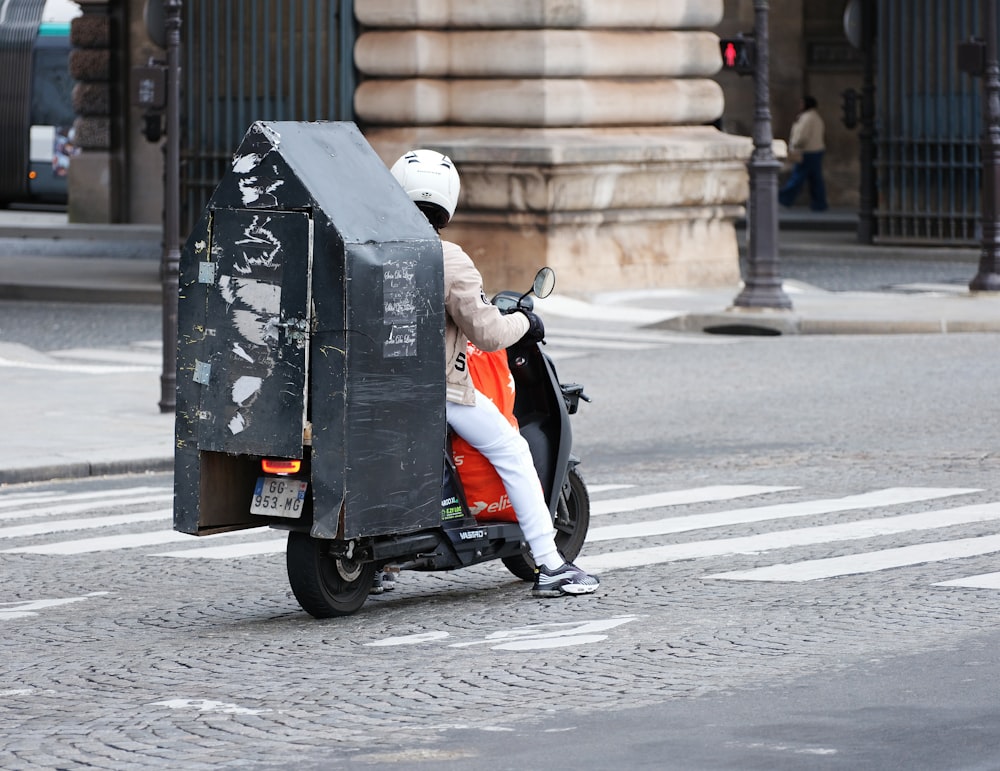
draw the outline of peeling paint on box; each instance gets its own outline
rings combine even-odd
[[[236,380],[232,388],[232,396],[233,402],[241,406],[245,405],[248,400],[259,392],[263,378],[248,376],[242,376]]]

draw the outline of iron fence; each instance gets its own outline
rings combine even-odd
[[[354,25],[352,0],[189,0],[184,4],[182,76],[183,80],[181,178],[182,233],[188,233],[226,170],[248,126],[256,120],[349,120],[353,118],[354,69],[353,64]]]
[[[959,41],[981,32],[977,0],[879,0],[876,96],[875,166],[878,190],[875,208],[876,242],[888,244],[917,243],[968,245],[979,240],[982,115],[979,80],[958,71],[957,48]]]

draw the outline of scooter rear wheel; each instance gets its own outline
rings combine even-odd
[[[317,619],[350,615],[357,611],[364,603],[371,589],[376,567],[372,562],[365,563],[331,555],[328,541],[311,537],[307,532],[290,531],[286,551],[286,564],[289,581],[294,595],[302,608]]]
[[[571,562],[576,559],[583,547],[589,527],[590,509],[589,494],[582,476],[578,468],[572,466],[568,471],[566,484],[561,492],[554,521],[556,546],[565,559]],[[503,563],[512,574],[525,581],[533,581],[535,565],[526,548],[521,554],[501,559]]]

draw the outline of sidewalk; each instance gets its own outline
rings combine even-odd
[[[0,398],[4,439],[0,449],[0,484],[111,474],[171,470],[173,450],[173,416],[159,413],[161,361],[158,349],[120,364],[51,357],[25,346],[0,340]],[[909,288],[906,292],[831,292],[788,280],[783,286],[794,307],[787,311],[732,308],[739,286],[702,290],[656,290],[604,293],[581,299],[556,295],[538,306],[551,319],[598,320],[604,325],[718,334],[932,334],[970,332],[1000,332],[1000,296],[970,294],[964,286],[953,284]],[[162,299],[159,271],[160,234],[158,228],[146,226],[73,226],[66,223],[64,214],[8,211],[0,211],[0,299],[139,303],[156,306]],[[851,242],[852,214],[832,213],[817,223],[806,214],[783,213],[781,252],[841,260],[862,271],[868,257],[940,260],[959,259],[974,276],[976,251],[963,252],[860,246]]]

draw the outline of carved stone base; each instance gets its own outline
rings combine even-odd
[[[742,211],[741,207],[703,207],[686,209],[639,210],[541,215],[522,213],[492,216],[479,213],[461,215],[441,235],[460,244],[473,258],[483,275],[488,294],[503,289],[527,289],[536,270],[546,264],[557,272],[559,291],[581,295],[602,291],[644,288],[732,286],[739,282],[738,245],[732,221]]]
[[[747,197],[746,160],[752,148],[749,139],[725,135],[708,126],[653,129],[544,129],[522,130],[440,128],[374,129],[365,134],[387,164],[414,147],[428,147],[449,154],[458,166],[463,186],[458,212],[443,237],[461,244],[478,264],[489,291],[527,286],[536,270],[545,264],[557,270],[560,290],[578,293],[620,289],[735,285],[739,280],[738,246],[734,226]]]

